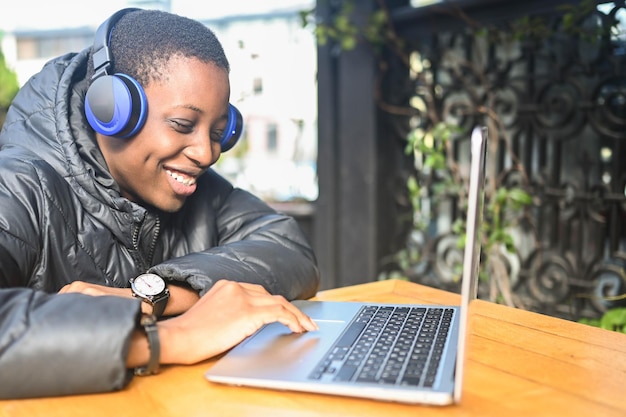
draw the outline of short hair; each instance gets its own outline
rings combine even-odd
[[[162,69],[170,59],[177,57],[194,57],[205,63],[213,63],[229,72],[229,64],[221,44],[212,30],[201,22],[174,14],[158,10],[137,10],[126,14],[117,22],[112,30],[109,43],[112,59],[110,73],[124,73],[136,79],[143,87],[154,81],[160,81],[163,77]],[[92,51],[89,58],[89,65],[87,74],[90,80],[94,73]]]

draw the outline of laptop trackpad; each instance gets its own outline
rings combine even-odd
[[[246,377],[269,379],[281,379],[288,375],[297,375],[304,380],[322,357],[330,348],[339,335],[346,328],[346,322],[340,320],[334,321],[316,320],[320,330],[298,334],[293,333],[285,326],[279,323],[269,324],[234,348],[211,368],[207,374],[212,375]]]

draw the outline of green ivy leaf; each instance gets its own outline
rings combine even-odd
[[[513,188],[509,191],[509,195],[512,201],[516,202],[523,205],[528,205],[532,203],[532,198],[527,192],[522,189],[518,188]]]
[[[588,325],[596,327],[600,327],[600,319],[589,318],[583,317],[578,321],[579,323]]]
[[[342,49],[347,50],[351,50],[355,48],[356,46],[356,38],[351,36],[346,36],[341,39],[341,45]]]
[[[503,236],[502,242],[509,253],[516,253],[516,249],[513,237],[510,234],[506,233]]]
[[[609,310],[604,314],[600,320],[600,327],[604,329],[622,332],[626,333],[626,307],[622,308],[614,308]]]
[[[410,176],[407,181],[407,187],[408,191],[412,194],[416,194],[418,193],[420,188],[418,183],[415,177],[414,176]]]
[[[452,224],[451,229],[453,233],[458,234],[460,235],[465,234],[465,221],[461,219],[458,219]]]
[[[351,25],[348,16],[342,15],[338,15],[335,19],[335,26],[338,30],[340,32],[344,32],[348,31],[348,30]]]

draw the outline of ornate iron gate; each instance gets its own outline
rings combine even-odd
[[[498,116],[490,122],[494,132],[490,149],[490,180],[492,188],[522,186],[533,198],[532,206],[514,227],[516,253],[502,252],[502,260],[507,270],[515,296],[524,307],[544,313],[576,319],[582,316],[596,317],[609,307],[625,303],[618,295],[626,292],[626,197],[626,32],[626,10],[623,0],[600,5],[568,27],[561,13],[543,14],[550,37],[526,37],[524,41],[506,42],[467,30],[467,20],[439,31],[427,30],[437,27],[437,15],[407,14],[398,9],[393,16],[398,33],[409,41],[419,64],[429,66],[413,82],[414,94],[411,100],[428,104],[427,95],[434,99],[429,103],[442,120],[463,127],[468,133],[473,125],[486,122],[490,110]],[[421,282],[450,289],[457,288],[455,267],[461,255],[450,228],[456,218],[465,215],[456,208],[455,197],[451,195],[449,204],[440,204],[425,241],[421,243],[430,261],[415,275]],[[453,152],[460,166],[467,163],[467,134],[453,142]],[[515,23],[511,20],[487,22],[509,28]],[[456,64],[451,64],[450,56],[456,56]],[[424,85],[424,74],[432,79]]]

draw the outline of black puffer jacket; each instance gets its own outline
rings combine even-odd
[[[149,269],[171,281],[184,281],[203,294],[220,278],[261,284],[271,292],[293,299],[311,297],[318,288],[319,277],[313,253],[293,219],[277,213],[251,194],[236,188],[211,170],[199,180],[197,190],[176,214],[156,213],[121,197],[84,117],[83,108],[86,82],[87,50],[78,54],[69,54],[50,62],[20,90],[8,114],[0,136],[0,398],[58,395],[108,391],[123,388],[130,377],[125,365],[130,335],[136,326],[141,304],[137,300],[114,297],[91,297],[79,294],[53,294],[67,283],[79,280],[125,288],[129,279]]]

